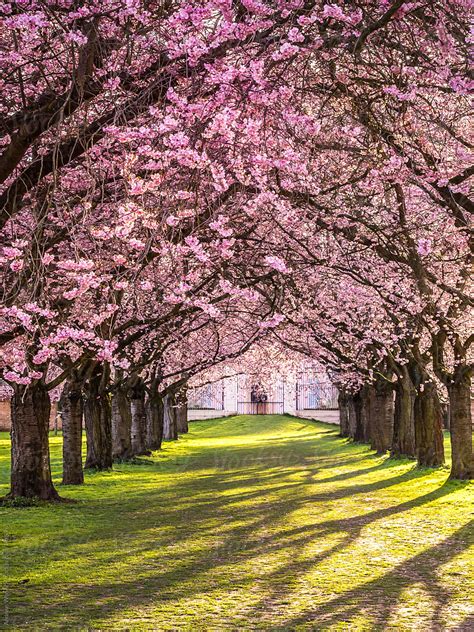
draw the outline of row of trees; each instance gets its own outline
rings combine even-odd
[[[190,377],[241,354],[270,335],[282,346],[328,365],[350,404],[358,437],[365,426],[365,389],[395,390],[406,398],[397,404],[395,453],[416,454],[423,465],[442,462],[437,397],[445,391],[450,403],[454,477],[473,477],[470,401],[472,330],[470,199],[471,164],[468,130],[468,8],[463,0],[443,0],[435,3],[287,1],[113,2],[26,1],[0,3],[0,89],[1,371],[12,390],[12,496],[57,497],[50,476],[47,435],[51,391],[60,390],[65,423],[65,481],[81,482],[80,420],[85,414],[88,443],[87,467],[109,468],[114,460],[159,447],[166,398],[172,398]]]

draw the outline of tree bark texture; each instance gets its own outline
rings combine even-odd
[[[10,498],[23,497],[57,501],[59,496],[53,485],[51,475],[49,445],[48,439],[50,412],[51,407],[49,394],[43,382],[35,382],[29,385],[15,385],[13,397],[11,401],[11,481]]]
[[[87,454],[85,467],[101,470],[111,469],[113,463],[112,450],[111,407],[110,397],[107,390],[108,382],[105,369],[99,368],[86,384],[84,409],[87,443]]]
[[[83,484],[84,480],[82,461],[82,439],[83,407],[82,384],[73,378],[69,378],[65,383],[60,398],[60,402],[62,422],[63,444],[63,484],[70,485],[78,485]]]
[[[379,379],[370,388],[370,414],[369,427],[371,448],[382,454],[391,448],[393,436],[394,405],[393,388],[391,383],[384,379]]]
[[[469,480],[474,478],[474,464],[472,430],[471,395],[471,379],[468,371],[465,367],[459,366],[454,372],[454,381],[448,386],[450,419],[451,447],[452,460],[451,477],[463,480]]]
[[[407,367],[401,366],[400,373],[395,388],[394,429],[393,441],[391,455],[395,457],[402,456],[416,457],[415,424],[415,416],[414,412],[416,395],[416,390],[411,380]]]
[[[430,381],[425,381],[418,387],[414,406],[415,436],[417,457],[419,465],[429,467],[436,467],[444,464],[444,449],[443,432],[442,413],[438,395],[435,384]]]
[[[111,405],[112,407],[112,455],[114,460],[129,460],[132,456],[131,432],[132,420],[130,401],[127,394],[127,387],[121,385],[113,392]]]
[[[164,398],[164,417],[163,440],[176,440],[178,437],[176,415],[176,411],[175,404],[174,395],[170,393],[167,393]]]

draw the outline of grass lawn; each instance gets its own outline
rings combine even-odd
[[[51,437],[54,476],[62,495],[79,501],[75,504],[21,508],[0,508],[0,628],[11,630],[85,629],[172,630],[466,630],[474,630],[474,483],[447,482],[448,469],[417,469],[412,461],[394,461],[374,455],[366,446],[351,444],[338,437],[335,427],[284,416],[239,417],[191,423],[191,433],[137,465],[118,465],[113,472],[88,474],[86,485],[75,488],[60,488],[60,437]],[[0,496],[8,491],[9,439],[6,434],[0,435]]]

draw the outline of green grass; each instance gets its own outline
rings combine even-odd
[[[335,427],[288,417],[240,417],[192,423],[190,433],[137,465],[118,465],[113,472],[88,474],[86,485],[76,488],[59,487],[61,495],[78,500],[76,504],[22,508],[0,508],[0,621],[4,629],[235,630],[472,630],[474,626],[473,484],[447,481],[448,469],[418,469],[412,461],[394,461],[374,455],[367,447],[338,438]],[[9,436],[0,435],[0,496],[8,490]],[[60,482],[60,437],[51,437],[52,459],[56,483]]]

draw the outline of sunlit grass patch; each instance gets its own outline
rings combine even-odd
[[[77,501],[74,505],[0,509],[1,582],[0,621],[6,629],[65,629],[254,630],[452,630],[467,625],[474,614],[473,484],[448,481],[448,469],[420,469],[410,460],[395,461],[375,455],[367,447],[339,438],[335,427],[287,417],[243,416],[191,423],[190,433],[137,464],[120,464],[110,473],[87,473],[84,487],[60,487],[60,493]],[[0,434],[0,495],[8,490],[9,439]],[[55,482],[60,485],[61,436],[50,438]]]

